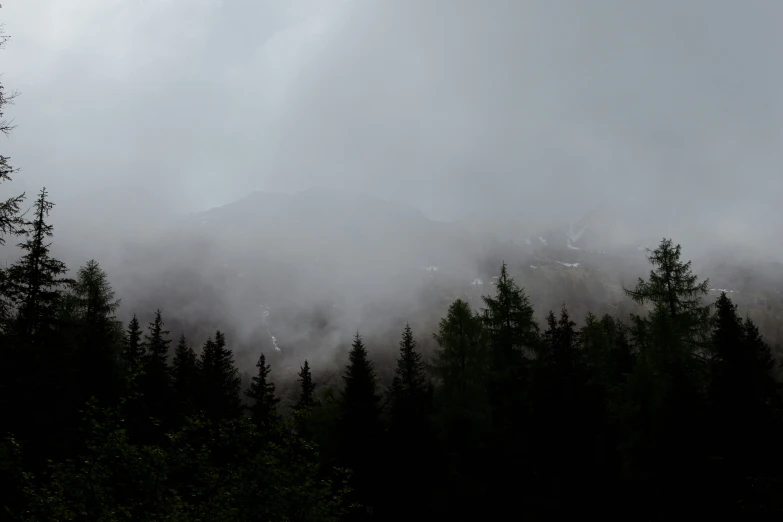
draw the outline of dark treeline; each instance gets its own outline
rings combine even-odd
[[[50,200],[42,189],[30,211],[22,214],[23,194],[0,201],[0,243],[18,238],[22,256],[0,273],[0,519],[19,521],[207,521],[490,520],[504,517],[552,521],[575,515],[606,520],[654,520],[700,517],[779,519],[783,514],[781,440],[783,404],[771,352],[756,327],[723,293],[715,303],[705,302],[708,288],[681,258],[680,247],[665,239],[649,256],[653,271],[626,293],[647,311],[630,317],[593,316],[577,327],[565,307],[537,325],[529,298],[502,267],[492,294],[477,311],[461,299],[450,304],[434,336],[438,350],[422,354],[410,326],[403,327],[394,371],[377,371],[372,350],[357,332],[337,386],[318,384],[319,369],[303,361],[294,406],[282,408],[268,362],[260,354],[254,376],[243,386],[228,338],[218,330],[199,348],[178,332],[169,332],[160,310],[149,324],[119,324],[114,315],[120,304],[99,264],[92,260],[70,277],[66,265],[51,255]],[[16,173],[7,156],[0,156],[0,184]],[[11,131],[1,112],[12,96],[0,88],[0,133]]]
[[[283,409],[263,353],[258,360],[255,374],[244,389],[227,338],[218,330],[197,350],[181,334],[175,343],[159,310],[149,325],[119,323],[113,315],[120,304],[99,264],[91,260],[70,279],[65,265],[50,255],[48,214],[53,206],[42,189],[32,210],[11,233],[21,235],[22,258],[0,271],[0,364],[2,517],[9,520],[329,520],[466,519],[518,515],[538,520],[574,515],[651,520],[681,515],[763,517],[782,515],[780,448],[783,403],[771,353],[751,319],[743,317],[725,293],[714,303],[704,302],[708,288],[681,259],[680,247],[665,239],[648,257],[654,269],[626,293],[648,311],[628,318],[590,316],[578,327],[564,308],[537,325],[529,298],[502,266],[492,296],[485,296],[481,311],[458,299],[448,308],[434,336],[438,349],[424,357],[409,326],[403,328],[393,378],[381,383],[368,348],[357,331],[338,386],[318,386],[318,370],[303,362],[294,406]]]

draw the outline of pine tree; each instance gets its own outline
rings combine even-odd
[[[96,261],[92,260],[79,270],[70,297],[75,305],[75,327],[77,331],[77,350],[80,356],[79,371],[79,379],[82,392],[81,400],[85,401],[93,395],[102,399],[114,399],[119,391],[118,386],[119,353],[122,336],[122,324],[113,316],[120,304],[108,280],[107,274],[102,270]]]
[[[145,336],[145,351],[143,361],[144,374],[141,381],[142,401],[146,408],[147,416],[154,419],[160,423],[160,428],[155,427],[148,430],[144,436],[156,436],[169,427],[172,417],[174,405],[174,394],[171,369],[168,363],[168,352],[171,341],[168,337],[169,331],[165,329],[161,311],[157,309],[153,322],[149,323],[148,332]]]
[[[657,249],[649,252],[648,260],[656,268],[650,272],[648,281],[639,278],[636,288],[632,290],[625,289],[626,294],[634,301],[640,304],[651,303],[657,311],[668,316],[686,336],[701,333],[709,324],[709,307],[703,305],[702,298],[709,292],[709,279],[699,283],[698,278],[691,270],[691,262],[681,262],[681,245],[673,246],[671,239],[663,239]]]
[[[423,515],[429,498],[428,484],[437,478],[433,474],[435,447],[434,437],[430,425],[430,415],[433,411],[433,388],[427,375],[410,326],[406,324],[399,344],[400,352],[388,399],[390,417],[388,462],[385,467],[393,477],[405,477],[404,481],[392,480],[386,489],[386,504],[382,509],[392,519],[402,518],[403,514],[416,510]]]
[[[576,324],[570,319],[567,309],[562,307],[559,321],[551,310],[547,317],[547,328],[542,337],[542,346],[544,350],[540,355],[546,363],[555,368],[560,372],[571,372],[578,361],[579,355],[579,338],[575,329]]]
[[[24,193],[0,201],[0,246],[5,244],[5,235],[15,235],[22,232],[25,224],[20,212],[20,207],[25,198]],[[4,85],[0,82],[0,133],[7,136],[14,129],[12,123],[4,118],[5,106],[11,104],[18,93],[6,91]],[[0,183],[11,181],[11,176],[19,170],[9,164],[9,157],[0,154]],[[0,26],[0,48],[4,47],[9,37],[3,34]]]
[[[503,263],[496,285],[495,297],[484,296],[483,325],[490,350],[490,376],[488,380],[487,395],[490,406],[493,427],[490,444],[491,452],[485,458],[499,467],[484,471],[497,482],[490,482],[487,486],[497,495],[498,501],[495,505],[500,512],[512,508],[503,502],[510,502],[515,490],[526,489],[527,485],[518,482],[501,479],[503,466],[522,467],[528,458],[523,455],[529,446],[525,440],[529,433],[524,428],[528,423],[525,391],[529,385],[529,361],[538,343],[538,327],[533,317],[533,310],[528,297],[508,273],[507,265]]]
[[[692,506],[699,496],[686,491],[688,484],[705,484],[704,475],[707,446],[699,443],[707,436],[707,409],[704,396],[706,366],[705,357],[708,348],[709,306],[703,304],[702,299],[708,291],[708,281],[698,283],[698,278],[691,270],[691,263],[681,261],[681,248],[665,238],[647,258],[654,267],[647,282],[640,278],[634,290],[626,290],[627,295],[638,304],[652,303],[652,309],[646,317],[632,315],[631,335],[637,354],[635,367],[624,386],[624,417],[621,422],[626,440],[633,443],[622,448],[626,460],[624,464],[629,473],[650,477],[650,487],[644,490],[646,497],[636,498],[635,502],[652,502],[655,497],[665,499],[664,510],[672,509],[680,503]]]
[[[315,385],[312,379],[311,373],[308,361],[306,359],[298,374],[300,386],[300,395],[294,407],[295,411],[303,412],[309,410],[318,404],[317,403],[314,397]]]
[[[410,326],[406,324],[400,343],[400,352],[389,396],[389,403],[392,425],[402,428],[403,424],[416,423],[420,425],[416,427],[421,429],[421,423],[425,422],[430,411],[431,394],[432,390],[431,384],[426,374],[421,355],[417,350],[417,345]]]
[[[45,221],[54,205],[47,200],[47,191],[42,190],[35,204],[31,229],[26,232],[27,240],[19,245],[24,255],[7,269],[0,278],[0,298],[4,320],[1,352],[3,396],[10,399],[3,405],[5,417],[16,426],[16,433],[20,438],[34,440],[35,445],[65,454],[71,441],[75,422],[73,377],[78,371],[78,360],[72,356],[67,341],[63,335],[61,308],[66,290],[73,282],[65,276],[67,269],[65,264],[51,256],[49,239],[52,235],[53,227]],[[67,432],[68,436],[56,437],[57,432]]]
[[[168,366],[168,354],[171,341],[167,336],[170,332],[164,329],[164,324],[161,311],[157,310],[153,321],[149,326],[149,333],[145,335],[146,361],[145,366],[149,374],[151,370],[160,371],[161,376],[169,373]]]
[[[711,437],[713,454],[721,457],[716,483],[718,500],[731,500],[733,505],[741,498],[746,505],[759,485],[753,483],[759,475],[768,474],[780,463],[781,452],[777,449],[780,432],[780,397],[778,385],[773,375],[774,362],[769,347],[761,337],[755,324],[749,319],[743,320],[738,314],[737,307],[723,292],[717,301],[711,343],[709,391],[711,410]]]
[[[533,318],[534,312],[528,297],[524,292],[508,274],[507,267],[504,262],[496,286],[496,297],[483,296],[485,308],[483,315],[484,325],[490,337],[493,354],[493,363],[497,369],[519,366],[527,351],[536,348],[538,333],[538,327]]]
[[[140,324],[136,315],[134,314],[129,324],[123,346],[122,359],[127,372],[134,373],[140,370],[143,366],[144,352],[144,347],[141,340],[142,334]]]
[[[339,452],[341,463],[354,471],[356,488],[359,495],[370,499],[370,504],[374,504],[373,489],[371,485],[375,480],[379,438],[381,429],[380,416],[381,412],[380,397],[377,391],[376,374],[361,337],[357,331],[349,356],[349,362],[343,376],[344,387],[341,395],[339,419],[339,436],[340,443]]]
[[[64,263],[49,256],[50,245],[47,241],[53,234],[53,226],[47,223],[46,219],[54,204],[48,201],[46,189],[42,189],[35,204],[35,214],[28,240],[18,245],[25,253],[22,258],[10,267],[4,278],[2,292],[12,309],[16,311],[15,332],[28,342],[34,343],[41,342],[41,337],[53,332],[57,320],[58,306],[63,296],[64,289],[73,284],[72,280],[65,277],[67,269]]]
[[[439,502],[447,512],[457,514],[465,510],[476,510],[485,501],[490,490],[486,480],[490,462],[487,444],[492,432],[492,415],[487,392],[490,375],[490,354],[481,316],[473,312],[467,302],[458,299],[450,305],[447,315],[440,320],[438,333],[433,336],[440,348],[436,350],[432,366],[433,375],[437,384],[438,411],[436,425],[441,435],[441,451],[450,457],[438,481],[447,485],[445,492],[440,495]]]
[[[187,342],[186,335],[182,334],[179,339],[173,360],[172,369],[173,383],[177,398],[177,411],[180,422],[189,415],[195,413],[196,403],[196,395],[199,383],[199,377],[197,360],[197,356],[192,348]]]
[[[246,394],[251,399],[254,401],[250,408],[251,418],[257,426],[268,426],[277,421],[278,417],[276,409],[280,399],[275,396],[275,385],[269,378],[271,367],[266,362],[264,354],[262,352],[256,365],[258,372],[252,379],[250,387]]]
[[[231,350],[227,348],[224,333],[217,331],[214,339],[208,339],[203,348],[199,361],[199,368],[201,376],[200,405],[208,417],[213,420],[236,418],[242,414],[242,406],[240,396],[240,386],[241,382],[238,370],[234,365],[233,354]]]

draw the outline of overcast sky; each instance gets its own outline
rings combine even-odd
[[[141,185],[184,211],[216,206],[256,190],[295,190],[314,185],[347,186],[409,201],[433,217],[446,218],[488,211],[564,216],[573,220],[600,203],[621,203],[638,217],[661,215],[661,235],[686,222],[720,231],[724,236],[781,238],[783,213],[783,3],[778,0],[553,1],[491,0],[7,0],[0,14],[11,40],[0,56],[4,85],[23,92],[9,112],[19,126],[0,146],[23,171],[18,177],[31,191],[45,183],[59,199],[96,188]]]

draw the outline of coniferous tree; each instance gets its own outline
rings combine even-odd
[[[242,406],[240,396],[240,388],[241,382],[238,370],[234,365],[233,354],[231,350],[227,348],[224,333],[217,331],[214,340],[210,337],[205,344],[198,362],[201,377],[200,398],[200,406],[204,411],[209,419],[216,420],[236,418],[242,413]]]
[[[640,304],[651,303],[656,311],[669,317],[681,331],[681,335],[695,335],[705,332],[705,328],[709,326],[709,307],[702,304],[702,299],[709,291],[709,280],[698,283],[698,276],[691,272],[691,261],[681,262],[681,245],[674,246],[671,239],[663,239],[656,250],[648,251],[648,260],[656,268],[650,272],[648,281],[639,278],[635,290],[625,290],[626,294],[634,301]]]
[[[309,439],[313,438],[317,430],[314,425],[314,419],[313,414],[316,407],[320,406],[320,402],[315,397],[315,384],[313,381],[308,361],[306,359],[298,374],[298,380],[300,387],[299,397],[293,408],[297,430],[300,436]]]
[[[4,277],[2,292],[15,312],[14,331],[27,343],[43,343],[42,336],[53,333],[57,321],[58,307],[63,296],[64,289],[71,285],[74,281],[65,277],[67,269],[64,263],[49,256],[50,245],[47,241],[53,234],[53,226],[47,223],[46,219],[54,204],[48,201],[46,189],[42,189],[35,204],[35,214],[28,240],[18,245],[24,253],[21,259],[10,267]]]
[[[377,478],[377,454],[381,428],[380,417],[381,412],[380,397],[377,391],[377,380],[375,371],[361,337],[357,331],[349,356],[349,362],[343,375],[344,388],[341,395],[339,419],[339,454],[342,464],[353,470],[355,478],[354,484],[361,496],[368,498],[371,505],[375,504],[374,491],[370,486]]]
[[[524,427],[528,424],[525,391],[528,387],[529,373],[528,357],[533,353],[538,342],[538,327],[533,318],[533,310],[528,297],[509,274],[504,262],[496,286],[496,293],[494,297],[487,296],[483,298],[485,308],[482,317],[490,349],[490,367],[491,375],[487,392],[492,412],[493,430],[492,455],[487,458],[498,465],[498,469],[488,471],[489,477],[498,481],[490,486],[497,495],[497,502],[493,502],[499,513],[513,508],[502,502],[510,502],[515,490],[527,489],[527,486],[517,481],[501,479],[511,468],[524,466],[529,445],[523,441],[528,434]]]
[[[60,452],[67,452],[71,437],[55,437],[56,432],[61,429],[73,433],[76,412],[73,407],[74,394],[73,377],[78,371],[78,362],[72,358],[62,335],[62,322],[61,307],[65,291],[72,281],[64,276],[67,271],[65,264],[51,256],[49,239],[52,235],[53,227],[45,221],[54,205],[47,200],[47,193],[44,188],[35,202],[33,219],[25,241],[19,245],[24,255],[7,269],[0,280],[2,284],[0,291],[7,319],[3,341],[3,383],[9,400],[5,405],[5,417],[15,426],[17,435],[30,440],[35,444]]]
[[[76,321],[78,352],[80,356],[79,375],[82,391],[81,401],[85,401],[92,396],[102,399],[115,399],[118,393],[118,378],[120,347],[122,336],[122,324],[113,316],[120,304],[108,280],[107,274],[102,270],[96,261],[92,260],[78,271],[76,279],[71,291],[71,297],[75,305],[75,317]]]
[[[443,490],[435,493],[438,518],[458,517],[462,512],[479,510],[485,502],[490,490],[486,480],[490,465],[489,452],[486,446],[492,432],[492,413],[487,392],[490,378],[490,353],[481,317],[472,310],[466,301],[458,299],[450,305],[447,315],[440,321],[438,333],[433,336],[440,348],[436,350],[432,366],[433,375],[438,385],[437,392],[438,411],[437,424],[441,449],[445,460],[442,479],[435,482],[444,484]]]
[[[747,508],[765,499],[755,498],[754,490],[760,489],[756,479],[770,474],[772,467],[780,463],[781,452],[776,449],[780,430],[780,397],[778,385],[773,375],[774,364],[769,347],[761,337],[755,324],[749,319],[744,320],[738,315],[737,307],[723,292],[717,301],[711,343],[709,394],[711,410],[711,438],[713,454],[721,465],[718,469],[716,503],[732,499],[723,509],[731,509],[740,498]]]
[[[410,326],[406,324],[400,343],[400,354],[389,394],[389,404],[392,426],[406,430],[403,426],[412,423],[416,423],[419,430],[430,414],[432,389],[431,384],[425,370],[421,355],[417,350],[417,345]]]
[[[489,336],[493,355],[493,365],[498,369],[519,367],[526,353],[536,347],[538,334],[538,327],[533,318],[533,310],[528,297],[508,273],[507,266],[503,263],[500,275],[495,286],[497,294],[493,297],[487,296],[483,297],[485,307],[483,315],[484,325]]]
[[[137,316],[134,314],[128,326],[123,345],[122,358],[123,364],[127,372],[134,373],[141,369],[143,365],[144,353],[144,347],[142,343],[142,331]]]
[[[530,404],[532,415],[531,429],[537,451],[532,454],[532,465],[536,471],[537,480],[533,486],[537,488],[535,497],[560,515],[564,515],[570,501],[577,499],[581,505],[586,501],[582,496],[589,488],[587,470],[594,472],[594,467],[585,461],[592,448],[591,433],[585,433],[588,426],[590,406],[586,396],[588,392],[586,368],[583,363],[574,322],[570,318],[564,306],[558,319],[551,310],[547,317],[547,328],[543,333],[531,383]]]
[[[416,510],[423,516],[426,512],[427,504],[429,500],[428,483],[438,478],[432,473],[436,460],[432,458],[435,451],[434,441],[430,427],[430,416],[432,412],[433,389],[409,324],[405,325],[400,344],[400,353],[389,393],[388,404],[390,417],[388,463],[386,467],[389,471],[391,480],[386,492],[386,504],[383,509],[390,519],[398,519],[404,514]]]
[[[315,387],[312,377],[308,361],[306,359],[298,374],[300,386],[300,395],[294,407],[296,411],[306,411],[317,405],[317,402],[314,397]]]
[[[245,394],[254,401],[250,408],[251,418],[257,426],[269,426],[278,420],[277,410],[277,405],[280,399],[275,396],[275,386],[269,377],[271,366],[267,364],[263,353],[262,352],[256,365],[258,371],[257,375],[252,378],[250,387]]]
[[[5,236],[18,234],[22,232],[25,224],[20,212],[20,207],[25,198],[25,194],[19,194],[0,201],[0,245],[5,244]],[[14,127],[10,121],[4,118],[5,109],[7,105],[11,104],[18,93],[6,91],[4,86],[0,81],[0,133],[8,136]],[[11,181],[11,176],[18,170],[9,163],[10,157],[0,154],[0,183]],[[0,27],[0,48],[4,47],[8,39],[2,32]]]
[[[486,411],[481,397],[486,398],[486,389],[489,367],[489,358],[481,318],[473,312],[467,302],[459,299],[450,305],[446,317],[440,321],[438,333],[433,336],[440,348],[435,353],[433,369],[441,387],[441,395],[445,397],[450,404],[458,404],[462,408],[468,408],[470,403],[482,404],[476,411]]]
[[[196,396],[199,384],[199,378],[197,357],[194,351],[187,341],[183,333],[179,339],[173,360],[172,369],[173,383],[177,398],[177,413],[180,421],[191,414],[195,413],[196,403]]]
[[[632,337],[637,353],[635,368],[626,383],[623,393],[625,401],[623,427],[627,432],[623,435],[628,443],[622,450],[626,456],[625,468],[629,474],[648,477],[649,484],[635,492],[644,496],[633,499],[635,503],[651,502],[658,497],[663,499],[661,509],[665,512],[680,504],[691,509],[702,497],[704,490],[685,493],[689,484],[705,485],[706,446],[700,443],[706,436],[706,408],[704,392],[705,356],[709,326],[709,306],[703,304],[702,299],[708,291],[708,281],[698,283],[698,278],[691,270],[691,263],[681,261],[681,248],[666,238],[647,258],[654,267],[647,282],[640,278],[634,290],[626,290],[627,295],[639,304],[652,303],[652,308],[647,316],[632,316]]]
[[[143,364],[144,374],[141,381],[142,401],[146,408],[147,416],[160,423],[160,428],[150,428],[148,435],[160,434],[165,429],[169,427],[172,416],[174,404],[174,394],[171,369],[168,363],[168,352],[171,341],[168,337],[169,331],[165,329],[161,311],[157,310],[153,321],[149,324],[148,331],[145,335]]]

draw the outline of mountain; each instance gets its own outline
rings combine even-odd
[[[154,205],[148,194],[125,191],[65,201],[55,209],[57,253],[73,268],[93,257],[106,269],[123,304],[119,317],[125,321],[134,312],[145,322],[156,308],[161,308],[172,333],[187,332],[197,346],[219,327],[231,338],[240,366],[251,368],[260,350],[277,358],[277,366],[301,364],[303,355],[328,365],[357,328],[379,343],[396,336],[398,327],[408,321],[425,336],[436,329],[441,314],[455,297],[467,299],[477,309],[482,306],[481,296],[492,292],[493,279],[503,261],[530,296],[540,320],[546,312],[566,304],[577,321],[589,310],[625,316],[634,309],[622,291],[649,270],[642,246],[655,246],[659,241],[641,236],[619,212],[600,206],[576,221],[545,226],[512,219],[475,219],[449,223],[434,221],[412,206],[362,193],[317,188],[293,194],[256,192],[229,204],[198,213],[178,216]],[[717,276],[714,287],[732,289],[747,311],[773,327],[782,305],[777,267],[753,267],[744,261],[728,260],[724,263],[698,263],[698,274]],[[775,339],[783,337],[783,332],[765,331]]]

